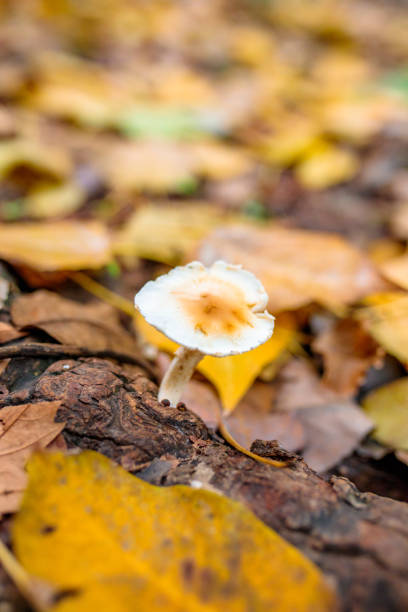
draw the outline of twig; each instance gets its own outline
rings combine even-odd
[[[130,364],[139,366],[148,372],[153,380],[157,383],[157,376],[149,363],[135,356],[109,349],[101,350],[92,350],[82,347],[78,347],[70,345],[63,345],[47,343],[39,343],[33,342],[27,343],[23,343],[0,347],[0,359],[33,357],[44,358],[51,357],[64,358],[69,357],[73,358],[86,357],[107,358]]]

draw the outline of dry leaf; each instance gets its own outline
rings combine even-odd
[[[24,332],[21,332],[9,324],[4,322],[0,322],[0,344],[6,343],[18,338],[22,337],[26,335]]]
[[[8,225],[0,224],[0,257],[10,262],[17,262],[44,271],[67,270],[73,270],[89,268],[99,268],[107,264],[112,258],[109,238],[106,228],[98,222],[61,221],[52,223],[29,223]]]
[[[379,269],[385,278],[395,284],[405,289],[408,289],[408,252],[407,254],[401,255],[397,257],[393,257],[385,261],[378,265]]]
[[[217,226],[227,222],[231,218],[220,210],[203,202],[190,201],[171,205],[161,206],[150,204],[140,207],[127,221],[125,225],[116,235],[113,245],[114,252],[121,255],[133,255],[173,265],[181,263],[192,250],[197,246],[198,242]]]
[[[389,353],[404,363],[408,363],[408,297],[406,294],[397,292],[391,292],[373,295],[365,300],[366,307],[361,309],[356,315],[364,324],[367,330],[380,345]]]
[[[15,169],[20,168],[28,168],[39,175],[54,178],[62,178],[67,176],[72,170],[72,164],[69,154],[62,148],[54,147],[42,144],[38,141],[32,140],[13,139],[6,141],[0,143],[0,178],[4,178]]]
[[[35,59],[37,76],[36,85],[29,94],[26,101],[31,106],[48,114],[72,120],[83,125],[101,127],[111,125],[116,112],[131,102],[126,82],[117,75],[116,80],[97,63],[83,60],[77,56],[47,51],[46,53],[37,53]]]
[[[3,407],[0,411],[0,514],[14,511],[18,508],[22,494],[27,482],[27,477],[24,467],[27,460],[34,450],[45,448],[57,437],[64,427],[64,423],[55,423],[54,421],[60,402],[42,402],[35,404],[27,404]]]
[[[306,442],[301,451],[306,463],[313,469],[320,472],[330,469],[355,450],[366,435],[372,430],[373,422],[355,403],[345,402],[335,403],[302,409],[296,414],[297,418],[303,426],[305,432]]]
[[[323,355],[324,369],[323,382],[329,387],[342,395],[351,396],[361,384],[368,369],[373,365],[382,362],[378,346],[364,330],[359,322],[347,319],[337,321],[326,330],[319,334],[312,344],[313,350]]]
[[[397,204],[394,209],[390,217],[390,223],[391,229],[394,235],[399,238],[404,239],[408,239],[408,202],[403,201]]]
[[[13,525],[13,542],[17,557],[28,572],[69,594],[52,608],[57,612],[81,611],[97,609],[112,612],[126,612],[136,605],[140,612],[162,609],[177,612],[184,610],[218,611],[224,608],[232,612],[250,609],[259,612],[265,610],[307,612],[333,611],[337,608],[333,595],[315,566],[241,505],[213,492],[180,486],[159,488],[143,482],[95,452],[87,451],[76,456],[36,455],[28,467],[30,481],[21,509]]]
[[[24,204],[26,213],[30,216],[37,218],[49,218],[68,215],[75,211],[81,206],[85,199],[85,193],[81,187],[72,182],[66,182],[56,186],[44,185],[31,192],[25,199]]]
[[[253,350],[242,354],[220,358],[207,356],[198,364],[197,368],[217,389],[225,412],[230,413],[249,388],[265,366],[278,358],[284,351],[289,349],[295,337],[295,327],[293,319],[289,314],[284,314],[276,320],[274,334],[267,342]],[[142,315],[137,313],[135,320],[138,331],[144,340],[162,350],[172,353],[178,348],[176,344],[146,322]]]
[[[366,413],[374,421],[375,429],[372,435],[379,442],[388,447],[402,451],[408,451],[408,377],[404,377],[377,389],[365,397],[363,403],[363,407]]]
[[[92,349],[96,351],[113,350],[120,352],[127,352],[134,355],[137,349],[134,339],[120,326],[117,311],[107,304],[100,302],[88,304],[81,304],[64,298],[55,293],[45,290],[39,290],[32,293],[19,296],[13,302],[11,306],[11,315],[14,323],[21,328],[39,328],[54,338],[60,343]]]
[[[245,395],[232,413],[227,417],[226,422],[228,430],[238,442],[249,450],[255,439],[267,440],[277,440],[284,449],[290,451],[298,451],[304,447],[306,442],[304,427],[297,417],[296,413],[277,411],[274,406],[276,386],[263,383],[257,381]]]
[[[196,169],[196,173],[206,178],[214,180],[226,180],[234,178],[252,170],[254,165],[250,157],[237,147],[230,146],[214,141],[202,141],[190,145],[189,149],[195,161]]]
[[[304,438],[304,444],[298,449],[304,457],[310,467],[318,471],[323,471],[331,468],[353,451],[372,428],[372,422],[357,405],[350,401],[346,401],[323,383],[310,363],[302,359],[294,359],[283,367],[275,383],[274,408],[277,412],[290,413],[297,425],[302,427]]]
[[[314,152],[304,160],[297,167],[295,173],[300,182],[308,189],[323,189],[344,181],[350,180],[357,172],[359,165],[357,156],[351,152],[338,148],[328,146]]]
[[[269,309],[273,313],[288,309],[296,309],[315,300],[328,308],[337,309],[379,289],[382,283],[373,266],[364,254],[338,236],[330,234],[286,229],[274,226],[259,228],[244,226],[231,226],[217,229],[203,241],[197,252],[198,258],[207,266],[220,258],[231,263],[240,264],[254,273],[262,282],[269,296]]]
[[[135,143],[122,143],[112,147],[101,159],[102,170],[112,187],[118,190],[129,191],[146,191],[159,194],[176,191],[185,183],[190,183],[194,175],[195,165],[194,161],[188,150],[179,143],[148,141],[142,141]]]
[[[259,153],[264,160],[273,164],[279,164],[285,166],[292,164],[302,158],[320,142],[319,137],[319,126],[313,121],[304,117],[295,116],[291,116],[277,126],[276,127],[272,136],[262,138],[258,146]]]
[[[275,404],[277,409],[284,411],[293,411],[314,406],[320,406],[341,401],[339,394],[325,385],[319,377],[315,369],[311,363],[305,359],[299,358],[293,358],[290,362],[283,366],[279,373],[277,381],[277,388],[275,396]]]

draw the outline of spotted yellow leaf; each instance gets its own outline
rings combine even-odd
[[[39,454],[28,465],[29,483],[21,509],[13,525],[13,545],[18,559],[30,574],[50,584],[65,593],[53,607],[53,612],[117,612],[163,610],[170,612],[217,612],[224,609],[232,612],[273,610],[277,612],[326,612],[336,609],[333,595],[318,569],[298,551],[265,525],[242,505],[210,491],[193,489],[185,486],[155,487],[133,476],[92,450],[79,455]]]

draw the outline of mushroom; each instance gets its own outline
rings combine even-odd
[[[266,311],[268,297],[261,283],[251,272],[244,270],[239,266],[217,261],[209,268],[204,267],[202,263],[195,261],[183,266],[177,267],[153,281],[149,281],[135,296],[135,306],[150,324],[181,346],[176,352],[173,360],[162,381],[158,396],[159,401],[168,400],[171,406],[176,406],[183,390],[200,360],[206,355],[221,357],[243,353],[255,348],[270,338],[274,328],[274,317]]]

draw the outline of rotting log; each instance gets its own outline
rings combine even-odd
[[[337,588],[343,610],[374,612],[405,612],[408,608],[408,504],[366,493],[360,493],[347,479],[334,477],[328,482],[317,475],[302,461],[295,461],[290,467],[279,469],[258,462],[229,447],[194,414],[187,409],[166,407],[157,402],[157,388],[143,369],[134,365],[118,365],[109,360],[96,358],[59,359],[45,369],[38,366],[41,356],[30,361],[25,360],[24,378],[7,390],[7,379],[16,380],[13,369],[21,370],[22,359],[12,359],[4,372],[0,407],[30,401],[63,400],[57,419],[65,422],[64,435],[68,446],[93,449],[108,456],[136,475],[155,485],[193,484],[211,488],[243,503],[268,525],[297,547],[320,567]],[[255,451],[282,458],[272,445],[258,442]]]

